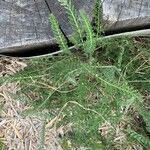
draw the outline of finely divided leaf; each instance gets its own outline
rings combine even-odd
[[[84,10],[80,10],[80,14],[83,22],[83,27],[86,34],[86,41],[84,45],[84,51],[87,53],[91,53],[95,50],[96,46],[96,41],[94,32],[92,26],[88,17]]]
[[[81,25],[79,20],[78,17],[79,19],[78,13],[71,1],[72,0],[58,0],[58,1],[60,4],[61,5],[66,9],[69,21],[73,31],[74,32],[73,35],[77,35],[79,36],[74,36],[72,41],[73,43],[73,44],[77,45],[83,43],[83,38],[81,29]]]
[[[94,25],[94,29],[96,32],[98,37],[103,31],[102,22],[102,4],[101,0],[96,0],[96,2],[94,12],[94,18],[93,16],[95,27]]]
[[[56,18],[53,14],[50,14],[49,18],[51,23],[51,26],[54,36],[55,37],[58,44],[61,50],[62,50],[67,53],[69,52],[69,48],[68,47],[67,42],[61,30],[60,29],[59,24]]]

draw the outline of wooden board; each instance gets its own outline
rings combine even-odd
[[[144,17],[149,16],[150,18],[150,1],[148,0],[102,0],[104,1],[103,3],[104,19],[108,19],[109,17],[109,20],[114,21],[114,22],[119,21],[135,18]]]
[[[122,28],[127,28],[141,26],[146,26],[148,29],[148,24],[150,29],[150,0],[103,0],[103,19],[108,22],[107,23],[106,25],[110,30],[110,27],[113,31],[113,29]]]
[[[28,49],[28,50],[45,45],[50,45],[55,42],[53,38],[51,29],[48,17],[51,11],[56,15],[63,31],[68,35],[72,34],[72,30],[68,22],[67,16],[63,8],[59,4],[57,0],[1,0],[0,3],[0,53],[9,51],[13,52],[14,51],[20,51]],[[106,26],[110,29],[115,29],[122,26],[126,27],[127,26],[150,23],[150,4],[149,0],[103,0],[102,4],[103,8],[103,16],[104,22],[107,22]],[[84,9],[92,19],[92,14],[95,3],[95,0],[72,0],[77,10]],[[123,20],[126,23],[122,23]]]
[[[54,42],[50,25],[49,20],[50,9],[57,16],[62,29],[68,35],[70,35],[72,31],[69,24],[66,13],[65,12],[63,8],[59,4],[57,0],[5,0],[1,0],[0,3],[0,52],[5,51],[14,51],[23,49],[27,49],[33,47],[37,47],[42,45],[53,44]],[[75,0],[73,3],[78,10],[82,8],[84,8],[91,17],[92,10],[94,6],[94,0]]]

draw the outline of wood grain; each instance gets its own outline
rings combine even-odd
[[[64,32],[68,35],[72,34],[72,30],[69,24],[67,16],[65,11],[59,4],[57,0],[1,0],[0,3],[0,52],[13,51],[20,51],[24,49],[28,49],[36,47],[43,45],[50,45],[55,43],[51,29],[48,17],[51,12],[55,14],[59,21],[61,27]],[[115,29],[124,26],[124,27],[137,25],[150,24],[150,4],[149,0],[102,0],[103,12],[103,18],[104,22],[107,22],[106,27],[108,28]],[[84,9],[92,19],[92,14],[95,3],[95,0],[73,0],[73,4],[74,4],[77,10]]]
[[[150,1],[148,0],[103,0],[103,19],[108,22],[107,23],[106,25],[108,28],[117,29],[115,28],[125,27],[142,26],[149,24],[150,26]]]
[[[43,45],[52,44],[55,42],[52,33],[49,21],[49,17],[50,12],[49,7],[54,14],[55,14],[58,19],[62,29],[67,35],[69,35],[73,32],[69,24],[66,13],[62,7],[59,4],[57,0],[5,0],[1,0],[0,3],[0,52],[7,51],[14,51],[23,49],[27,49],[31,47],[35,47]],[[92,16],[92,12],[94,5],[94,0],[76,0],[74,1],[73,1],[75,6],[77,10],[84,8],[89,15],[90,16]]]

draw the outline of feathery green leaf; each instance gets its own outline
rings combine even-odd
[[[57,42],[59,45],[60,49],[67,53],[69,52],[69,49],[67,45],[67,42],[61,30],[60,29],[59,24],[56,18],[53,14],[50,14],[49,19],[50,17],[51,26],[54,36],[55,37]]]
[[[84,45],[84,51],[87,53],[91,53],[95,50],[96,46],[96,44],[95,35],[91,24],[89,19],[84,10],[80,10],[80,14],[83,21],[83,25],[86,35],[86,41]]]
[[[136,140],[146,148],[148,148],[149,150],[150,146],[150,139],[142,135],[135,132],[136,131],[130,130],[132,131],[128,131],[126,132],[130,135],[128,136]]]
[[[94,18],[93,16],[94,23],[95,27],[94,25],[94,29],[96,32],[98,37],[100,35],[103,30],[102,23],[102,4],[101,0],[96,0],[96,2],[94,12]]]
[[[81,43],[83,43],[83,39],[81,27],[81,24],[78,18],[78,16],[79,18],[78,13],[71,1],[72,0],[58,0],[59,3],[60,1],[60,5],[61,5],[66,9],[69,21],[73,31],[74,32],[73,35],[76,35],[72,37],[71,40],[75,45],[77,45]],[[79,36],[76,36],[77,35]]]

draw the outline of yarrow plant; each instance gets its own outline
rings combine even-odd
[[[88,16],[84,10],[77,11],[71,1],[72,0],[58,0],[61,6],[62,5],[64,7],[67,13],[70,25],[71,25],[73,32],[73,33],[70,39],[70,43],[71,41],[75,47],[78,48],[82,49],[86,54],[90,54],[93,53],[96,47],[96,35],[91,24],[91,22]],[[68,49],[67,40],[65,39],[63,34],[60,29],[59,24],[57,20],[53,14],[50,14],[50,19],[52,30],[57,42],[62,50],[65,51]]]
[[[20,72],[14,77],[10,78],[6,78],[7,82],[15,82],[20,83],[22,90],[18,93],[17,98],[32,107],[21,114],[27,116],[40,118],[43,122],[43,127],[41,132],[40,145],[41,149],[44,149],[45,141],[45,133],[50,131],[46,122],[50,122],[51,127],[56,129],[63,126],[65,127],[69,125],[71,130],[66,129],[68,132],[60,136],[60,142],[62,149],[67,150],[78,149],[101,150],[108,150],[112,149],[117,150],[128,150],[138,148],[142,150],[150,150],[150,144],[149,140],[150,134],[150,121],[149,111],[145,106],[144,100],[148,97],[150,89],[148,81],[150,77],[150,54],[148,50],[150,47],[150,40],[146,38],[139,39],[137,38],[119,38],[99,40],[103,31],[101,23],[101,16],[99,12],[101,11],[101,4],[99,0],[96,0],[96,3],[94,11],[94,26],[84,10],[77,11],[73,5],[71,0],[57,0],[67,13],[69,22],[73,32],[71,37],[69,39],[76,51],[71,51],[68,45],[68,40],[62,32],[57,18],[51,13],[49,17],[53,34],[60,48],[66,55],[62,53],[56,56],[33,59],[27,61],[28,66],[24,71]],[[33,94],[37,96],[29,96]]]

